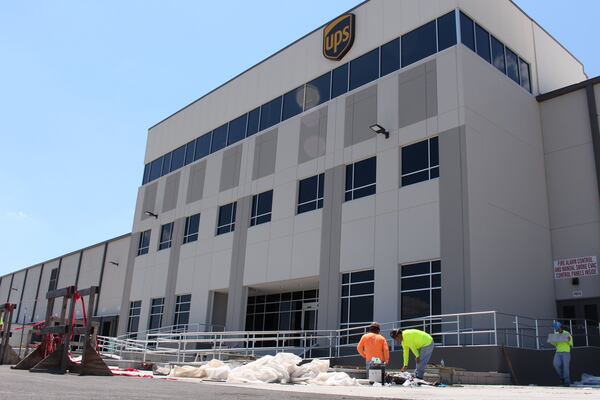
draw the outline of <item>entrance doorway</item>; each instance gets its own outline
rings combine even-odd
[[[307,331],[316,330],[317,326],[318,310],[318,302],[313,302],[309,303],[304,303],[302,307],[302,321],[301,326],[302,326],[301,330]]]
[[[557,305],[558,317],[565,326],[567,330],[571,328],[574,344],[576,346],[600,346],[600,334],[598,326],[600,319],[600,297],[596,298],[557,301]]]

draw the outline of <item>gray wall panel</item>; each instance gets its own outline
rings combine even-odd
[[[277,146],[278,130],[275,129],[260,135],[256,138],[253,162],[253,168],[252,179],[258,179],[273,174],[275,170],[276,154]]]
[[[341,165],[325,171],[324,194],[324,202],[322,214],[322,222],[319,279],[319,304],[317,329],[338,329],[340,318],[340,263],[342,216],[342,209],[345,173],[345,166]]]
[[[300,139],[298,153],[298,165],[324,155],[326,148],[327,123],[328,113],[328,107],[326,106],[303,117],[300,122]]]
[[[232,148],[228,149],[223,152],[222,164],[220,180],[220,191],[230,189],[239,185],[242,153],[243,145],[240,144]]]
[[[347,97],[346,98],[344,137],[344,148],[373,138],[374,134],[369,127],[377,122],[377,86],[376,84]]]
[[[433,116],[437,115],[437,81],[436,62],[433,60],[413,68],[410,70],[399,74],[399,127],[401,128],[421,121]]]
[[[167,177],[165,184],[165,189],[163,201],[162,206],[162,212],[166,212],[172,210],[176,208],[178,199],[179,186],[181,175],[180,171],[173,174]]]
[[[470,307],[469,282],[469,271],[470,267],[468,245],[468,216],[467,193],[465,138],[465,128],[461,126],[439,134],[439,147],[440,169],[439,187],[440,207],[440,246],[442,270],[442,313],[455,313],[469,311]]]
[[[145,211],[155,212],[157,192],[158,186],[158,182],[155,182],[146,186],[144,189],[142,207],[140,211],[140,219],[144,220],[151,217],[144,214]]]
[[[131,238],[126,266],[122,301],[121,304],[118,328],[118,335],[122,335],[126,333],[127,327],[129,308],[131,289],[133,278],[135,259],[137,255],[137,248],[139,243],[141,232],[132,233]]]
[[[204,160],[199,163],[191,165],[188,184],[187,191],[186,204],[188,204],[202,199],[204,190],[204,186],[206,171],[206,160]]]
[[[237,200],[237,208],[235,226],[235,230],[233,236],[233,243],[227,306],[226,324],[227,330],[245,330],[245,316],[247,296],[247,291],[243,284],[244,271],[248,225],[250,218],[252,196],[247,196]]]
[[[173,226],[172,247],[166,251],[169,251],[169,256],[167,277],[165,285],[165,301],[164,312],[162,322],[163,326],[174,325],[174,314],[176,295],[176,287],[181,245],[183,240],[183,231],[185,220],[185,218],[175,219]]]

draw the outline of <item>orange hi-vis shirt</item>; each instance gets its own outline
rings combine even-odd
[[[388,345],[386,339],[382,335],[373,333],[367,333],[362,336],[357,346],[357,349],[360,355],[368,362],[374,357],[376,357],[380,359],[387,364],[389,361],[389,350]]]

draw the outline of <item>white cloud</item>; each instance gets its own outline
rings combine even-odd
[[[5,215],[7,218],[19,220],[25,220],[30,219],[30,216],[26,213],[23,211],[9,211],[5,213]]]

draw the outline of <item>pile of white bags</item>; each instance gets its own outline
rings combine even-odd
[[[316,359],[301,366],[297,366],[303,359],[291,353],[279,353],[274,356],[268,355],[250,363],[232,368],[228,365],[218,360],[212,360],[200,367],[186,366],[174,367],[168,376],[175,377],[187,377],[225,381],[229,383],[239,384],[246,383],[290,383],[313,384],[327,386],[349,386],[358,385],[356,379],[350,377],[344,372],[327,372],[329,367],[329,361]]]

